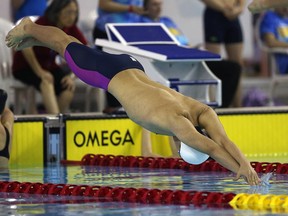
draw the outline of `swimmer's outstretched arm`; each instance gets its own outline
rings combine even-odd
[[[248,9],[252,12],[254,13],[263,11],[271,8],[282,7],[287,7],[288,5],[288,0],[253,0],[253,2],[249,4]]]
[[[251,184],[259,184],[260,180],[256,172],[252,167],[250,163],[241,151],[228,137],[225,131],[223,126],[214,110],[210,108],[203,111],[199,116],[198,120],[200,125],[205,128],[211,139],[228,153],[231,158],[229,163],[233,164],[232,159],[236,161],[238,165],[238,169],[236,172],[237,174],[236,179],[239,179],[240,176],[245,176],[247,181]],[[222,156],[227,157],[222,154],[224,153],[218,152],[220,153],[215,153],[216,157]]]
[[[65,50],[69,43],[74,42],[81,43],[77,39],[73,37],[68,35],[60,29],[56,27],[50,26],[45,26],[39,25],[33,22],[29,18],[25,18],[7,34],[6,39],[6,45],[17,50],[21,50],[28,47],[35,46],[42,46],[47,47],[57,52],[63,57]]]
[[[198,133],[189,119],[184,116],[173,120],[173,124],[171,127],[171,129],[176,136],[183,142],[193,148],[197,150],[207,154],[215,160],[224,167],[237,174],[235,181],[241,177],[242,177],[251,185],[257,185],[260,183],[260,179],[250,163],[239,149],[233,142],[229,140],[214,110],[209,107],[205,106],[203,107],[208,107],[202,111],[198,116],[198,123],[200,127],[206,130],[210,138],[209,138]],[[193,109],[198,109],[196,103]]]

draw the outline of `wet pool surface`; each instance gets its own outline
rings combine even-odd
[[[182,170],[172,169],[157,169],[139,168],[76,166],[50,166],[45,168],[40,167],[26,168],[12,168],[8,170],[2,170],[0,173],[0,181],[37,182],[42,183],[86,185],[106,187],[141,188],[167,190],[202,191],[229,193],[246,193],[275,194],[283,194],[287,195],[288,181],[288,175],[275,174],[270,178],[270,187],[251,187],[242,180],[235,182],[233,179],[235,175],[229,172],[190,172]],[[191,205],[187,206],[175,205],[163,205],[120,202],[114,202],[110,200],[95,200],[85,197],[77,196],[73,197],[69,196],[59,196],[7,193],[0,193],[0,205],[1,211],[0,215],[80,215],[176,215],[192,215],[196,214],[205,215],[269,215],[273,212],[245,210],[234,210],[230,208],[209,208],[205,206],[197,207]]]

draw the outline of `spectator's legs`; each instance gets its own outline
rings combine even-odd
[[[229,60],[236,62],[242,66],[243,66],[243,43],[233,43],[231,44],[226,44],[225,47],[228,59]]]
[[[236,62],[231,61],[227,60],[224,60],[220,61],[210,61],[206,62],[206,63],[209,68],[222,82],[222,108],[227,108],[231,106],[236,93],[237,88],[239,84],[239,80],[241,76],[241,71],[242,69],[240,65]]]
[[[63,91],[59,96],[58,99],[58,103],[60,111],[61,112],[63,113],[68,111],[70,105],[72,101],[74,96],[74,92],[69,90],[67,90]]]
[[[243,55],[242,57],[243,51],[243,43],[234,43],[232,44],[226,44],[225,47],[228,58],[228,60],[230,60],[236,62],[241,66],[243,66]],[[242,81],[241,77],[240,77],[237,90],[232,104],[233,107],[241,107],[242,105],[242,98],[241,79]]]
[[[221,44],[217,43],[212,43],[206,42],[205,44],[205,48],[211,52],[219,54],[221,53]]]
[[[47,112],[47,113],[52,114],[58,114],[60,111],[58,107],[57,101],[56,98],[53,84],[45,80],[41,82],[40,89],[42,96],[44,105]]]

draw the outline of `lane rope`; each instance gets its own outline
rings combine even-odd
[[[157,157],[159,158],[136,156],[126,156],[120,155],[116,156],[114,155],[92,154],[88,154],[83,157],[81,161],[64,161],[60,162],[65,165],[70,165],[105,166],[128,167],[153,168],[151,169],[180,169],[192,172],[210,171],[217,172],[231,172],[225,168],[215,161],[210,159],[198,165],[189,164],[180,158],[167,158]],[[288,174],[288,163],[280,164],[282,163],[251,162],[252,167],[254,168],[257,173],[269,173],[284,174]]]

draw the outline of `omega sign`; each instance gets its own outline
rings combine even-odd
[[[126,132],[120,132],[119,130],[107,131],[109,130],[97,131],[90,131],[87,133],[82,132],[84,131],[77,131],[74,135],[74,144],[78,147],[86,147],[93,146],[91,147],[98,146],[108,146],[112,145],[114,146],[125,145],[129,144],[134,145],[134,141],[129,130],[127,128]]]

